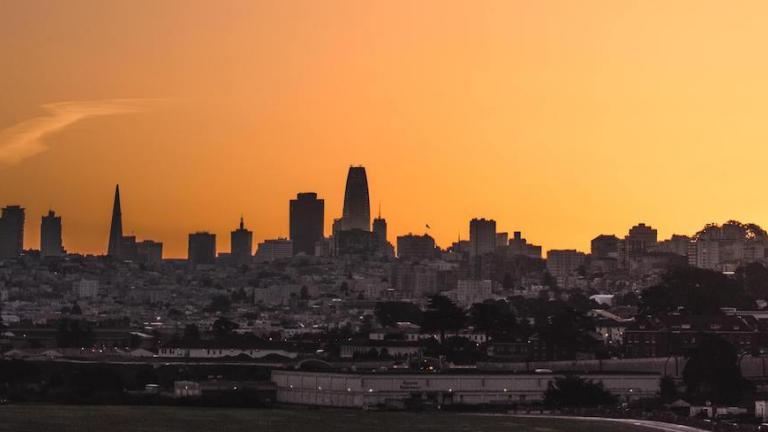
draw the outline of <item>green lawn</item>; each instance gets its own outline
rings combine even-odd
[[[383,431],[450,432],[454,431],[479,432],[513,431],[518,432],[615,432],[620,428],[622,432],[648,432],[640,427],[614,425],[588,421],[572,421],[542,418],[516,418],[501,416],[488,416],[434,412],[430,413],[380,412],[353,410],[334,410],[301,408],[289,409],[237,409],[181,407],[80,406],[33,405],[0,405],[0,431],[27,432],[53,431],[60,432],[135,432],[246,432],[268,431],[283,432],[332,432]]]

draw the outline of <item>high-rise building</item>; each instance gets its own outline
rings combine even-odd
[[[591,254],[594,259],[618,258],[618,249],[619,239],[614,235],[608,235],[602,234],[591,240]]]
[[[373,220],[373,232],[375,241],[380,245],[383,245],[387,243],[387,223],[385,219],[379,216]]]
[[[494,252],[496,248],[496,224],[495,220],[479,219],[475,218],[470,221],[470,256],[473,257],[484,254]]]
[[[508,246],[509,241],[509,237],[508,232],[498,232],[500,233],[496,233],[496,247],[503,247]]]
[[[188,249],[188,261],[191,266],[204,265],[211,265],[215,264],[216,258],[216,235],[206,232],[197,232],[195,233],[189,234]]]
[[[246,229],[245,230],[243,218],[241,216],[239,228],[231,232],[231,257],[233,262],[237,265],[246,265],[251,263],[252,257],[252,232]]]
[[[144,240],[136,244],[138,259],[142,262],[150,264],[158,264],[162,262],[162,257],[163,243],[150,240]]]
[[[342,229],[347,230],[360,229],[358,230],[370,231],[370,208],[368,184],[365,168],[361,166],[351,166],[349,169],[346,183],[342,222]]]
[[[296,199],[290,200],[289,209],[289,236],[293,243],[293,254],[297,255],[301,253],[308,255],[314,255],[316,243],[324,237],[324,199],[318,199],[316,193],[308,192],[306,193],[298,193]]]
[[[657,240],[657,230],[641,222],[640,224],[633,226],[623,240],[619,242],[618,247],[619,262],[622,267],[627,267],[631,259],[638,256],[643,255],[649,252],[656,246]]]
[[[557,278],[563,278],[568,276],[585,263],[586,257],[584,253],[574,250],[551,250],[547,252],[547,269],[551,275]]]
[[[121,248],[123,240],[123,235],[120,196],[119,185],[116,185],[114,197],[112,215],[109,238],[108,249],[107,255],[110,256],[119,258],[122,256],[121,252]]]
[[[293,253],[293,247],[291,239],[279,238],[277,239],[272,239],[266,240],[258,244],[257,251],[255,255],[255,260],[258,262],[271,262],[277,260],[290,258]]]
[[[398,258],[405,260],[414,260],[433,259],[437,257],[437,252],[435,242],[433,238],[427,234],[419,236],[419,235],[408,234],[406,235],[397,237],[397,252]]]
[[[513,256],[516,255],[522,255],[539,259],[542,257],[542,247],[539,245],[529,244],[525,238],[522,238],[522,235],[520,231],[515,231],[513,234],[513,238],[508,241],[507,253]]]
[[[49,210],[48,214],[41,219],[40,234],[40,251],[41,257],[51,257],[62,256],[65,252],[62,243],[62,226],[61,217],[56,215],[54,211]]]
[[[11,258],[18,257],[23,252],[24,225],[25,219],[25,209],[17,205],[12,205],[3,208],[0,217],[0,258]]]

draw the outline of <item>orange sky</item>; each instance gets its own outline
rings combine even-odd
[[[326,201],[326,223],[340,215],[346,169],[351,163],[367,166],[373,211],[381,203],[393,242],[397,233],[422,232],[427,222],[441,246],[467,234],[470,217],[495,217],[500,230],[517,231],[546,249],[573,247],[587,250],[590,239],[600,233],[622,233],[639,220],[658,228],[661,236],[696,232],[704,223],[734,218],[768,225],[768,200],[762,198],[768,158],[768,60],[766,54],[768,2],[760,1],[427,1],[161,1],[8,0],[0,5],[0,205],[17,203],[27,207],[26,247],[37,247],[40,216],[51,206],[64,217],[64,245],[73,252],[104,253],[114,184],[121,183],[125,233],[165,242],[166,257],[185,257],[187,233],[198,229],[216,232],[220,251],[229,250],[229,233],[242,213],[257,240],[287,235],[288,201],[298,191],[317,191]]]

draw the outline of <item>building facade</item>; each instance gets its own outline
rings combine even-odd
[[[316,193],[309,192],[307,193],[298,193],[296,199],[290,200],[289,209],[289,237],[293,242],[293,254],[297,255],[301,253],[308,255],[314,255],[316,243],[324,237],[324,199],[318,199]]]

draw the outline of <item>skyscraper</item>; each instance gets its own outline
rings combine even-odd
[[[65,253],[62,244],[62,224],[60,216],[56,216],[54,211],[49,210],[48,214],[41,219],[40,244],[40,252],[42,257],[50,257],[61,256]]]
[[[379,216],[373,220],[373,231],[374,239],[379,246],[384,246],[387,242],[387,223],[385,219]]]
[[[314,255],[316,243],[324,237],[324,199],[317,199],[317,193],[307,192],[309,193],[298,193],[296,199],[290,200],[289,211],[289,236],[293,243],[293,255],[303,253],[307,255]]]
[[[123,238],[122,240],[123,235],[121,209],[119,185],[116,185],[114,198],[112,215],[107,255],[114,257],[121,257],[121,249]]]
[[[350,230],[357,229],[366,231],[370,231],[370,209],[368,183],[365,168],[361,166],[351,166],[349,169],[346,184],[343,212],[342,225],[342,230]]]
[[[25,213],[24,208],[17,205],[4,207],[0,216],[0,258],[13,258],[21,255],[23,248],[23,242]]]
[[[215,264],[216,256],[216,235],[206,232],[197,232],[195,233],[189,234],[188,247],[188,262],[192,267],[203,264],[206,265],[211,265]]]
[[[231,232],[231,258],[236,265],[246,265],[252,262],[252,232],[244,228],[244,221],[241,216],[239,228]]]
[[[146,240],[136,243],[137,257],[140,262],[151,264],[158,264],[162,263],[162,257],[163,243],[150,240]]]
[[[479,219],[475,218],[470,221],[470,256],[473,257],[484,254],[494,252],[496,248],[496,224],[495,220]]]

